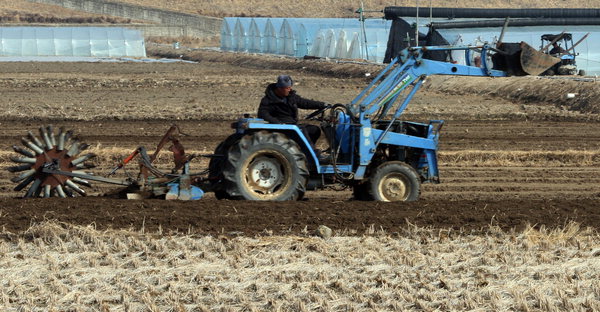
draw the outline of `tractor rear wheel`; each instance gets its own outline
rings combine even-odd
[[[220,186],[223,182],[223,169],[227,156],[229,150],[233,145],[238,143],[242,135],[238,134],[232,134],[217,146],[214,152],[214,157],[212,157],[209,163],[209,178],[213,183],[214,191],[216,199],[230,199],[229,194]]]
[[[302,198],[305,192],[308,178],[308,171],[305,157],[297,143],[283,134],[274,132],[261,131],[243,137],[229,149],[223,170],[224,189],[231,198],[251,200],[271,200],[275,201],[286,200],[297,200]]]
[[[397,161],[385,162],[377,168],[370,179],[370,193],[375,200],[387,202],[404,201],[414,201],[418,200],[420,193],[420,182],[418,174],[412,167],[403,162]]]

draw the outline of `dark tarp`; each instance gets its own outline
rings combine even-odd
[[[438,32],[434,28],[430,28],[427,34],[426,39],[426,44],[424,45],[431,46],[438,46],[449,45],[449,42]],[[451,51],[426,51],[423,56],[424,58],[439,61],[451,61]]]
[[[386,52],[384,58],[384,63],[390,63],[392,59],[396,57],[401,51],[410,46],[415,46],[415,28],[411,24],[400,18],[398,18],[394,20],[393,19],[389,35]],[[419,34],[419,46],[425,46],[448,45],[449,43],[436,31],[429,31],[427,35]],[[450,59],[450,53],[447,51],[428,51],[424,54],[424,58],[442,61],[446,61]]]
[[[399,18],[392,21],[391,29],[390,29],[386,52],[384,58],[384,63],[390,63],[392,59],[396,57],[402,50],[410,46],[414,46],[415,40],[415,31],[413,27],[409,23],[402,19]]]
[[[499,70],[506,71],[509,76],[521,76],[528,75],[522,69],[520,57],[521,53],[521,48],[520,43],[501,43],[497,48],[500,50],[504,51],[504,53],[496,53],[492,55],[493,69]]]

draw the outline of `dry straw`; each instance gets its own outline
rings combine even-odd
[[[280,236],[258,237],[165,236],[134,231],[96,231],[93,226],[83,227],[52,222],[33,225],[25,234],[4,233],[5,238],[0,244],[0,307],[4,310],[154,311],[261,310],[289,311],[408,310],[420,311],[455,310],[591,311],[600,309],[600,277],[600,240],[596,232],[571,223],[560,229],[528,228],[520,232],[505,232],[491,225],[485,234],[475,235],[458,231],[437,230],[408,226],[392,236],[376,229],[362,236],[334,236],[328,240],[307,236]]]
[[[580,150],[548,151],[510,151],[488,150],[463,150],[459,151],[441,151],[439,154],[439,163],[445,166],[460,166],[495,167],[503,166],[518,167],[550,167],[573,166],[596,166],[600,165],[600,150]],[[96,154],[95,162],[99,165],[109,166],[125,158],[135,150],[131,149],[116,147],[104,147],[101,145],[95,145],[89,149],[89,152]],[[0,151],[0,164],[6,166],[13,164],[8,157],[16,155],[13,151]],[[172,155],[168,152],[162,152],[156,160],[156,164],[167,165],[172,163]],[[191,154],[210,154],[213,152],[205,149],[203,150],[190,150],[185,152]],[[200,164],[204,164],[203,159],[200,158],[194,161],[195,165]]]

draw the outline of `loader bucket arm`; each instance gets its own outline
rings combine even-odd
[[[354,99],[348,107],[356,122],[360,125],[358,143],[359,162],[353,178],[359,180],[365,177],[367,168],[370,164],[380,144],[408,147],[418,149],[422,149],[428,163],[428,171],[425,178],[430,181],[440,181],[437,172],[436,153],[439,133],[432,130],[438,125],[442,125],[441,120],[422,125],[430,130],[431,134],[426,137],[396,132],[392,128],[428,76],[433,75],[488,76],[501,77],[506,76],[505,72],[492,69],[485,56],[489,50],[489,45],[476,47],[458,46],[457,47],[443,46],[418,47],[406,49],[383,70],[366,89]],[[425,51],[464,50],[466,54],[473,50],[481,53],[481,67],[456,64],[431,60],[422,58]],[[384,124],[386,127],[377,127]]]
[[[468,46],[429,46],[404,49],[398,57],[393,60],[351,103],[349,107],[353,115],[358,116],[361,112],[368,116],[375,114],[384,115],[392,111],[394,104],[408,88],[412,87],[412,91],[404,95],[403,104],[393,111],[394,116],[398,117],[402,112],[416,91],[415,86],[421,86],[418,82],[423,80],[426,76],[433,75],[492,76],[500,77],[507,76],[505,72],[492,69],[486,61],[486,57],[482,57],[482,67],[477,67],[423,59],[423,54],[427,51],[462,50],[468,53],[472,50],[480,50],[483,56],[491,49],[487,46],[472,47]]]

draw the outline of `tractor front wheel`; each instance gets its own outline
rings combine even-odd
[[[420,182],[418,174],[413,168],[405,163],[398,161],[385,162],[377,168],[370,179],[370,193],[375,200],[387,202],[404,201],[414,201],[418,200],[420,193]]]
[[[264,131],[260,131],[243,137],[229,149],[222,173],[225,180],[225,191],[232,198],[251,200],[269,200],[273,201],[286,200],[297,200],[302,198],[306,190],[306,185],[308,178],[308,172],[305,155],[301,151],[297,143],[283,134]]]

